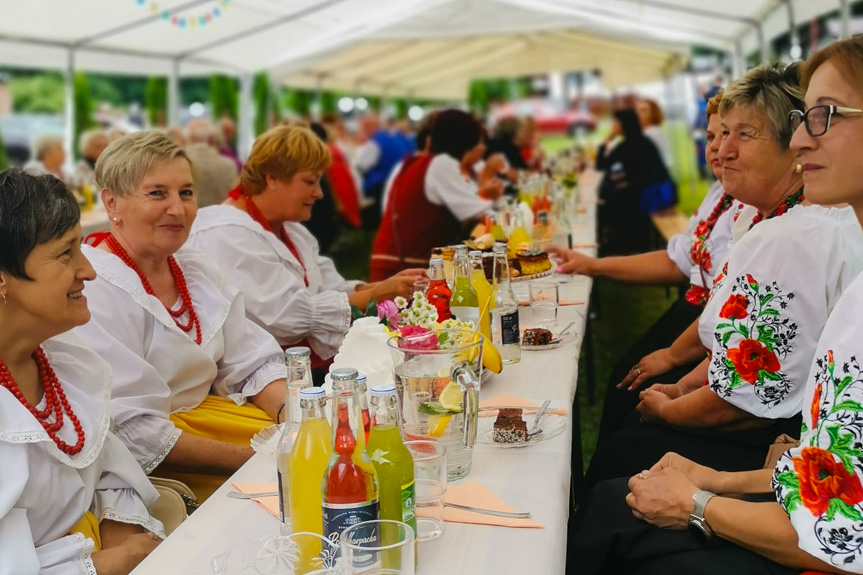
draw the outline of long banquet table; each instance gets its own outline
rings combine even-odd
[[[447,523],[443,537],[419,545],[418,575],[453,574],[532,574],[555,575],[564,573],[569,505],[572,408],[577,384],[578,362],[586,324],[587,304],[592,284],[589,277],[559,278],[561,299],[586,303],[559,307],[558,328],[574,321],[574,336],[555,349],[523,352],[519,363],[505,366],[502,373],[482,379],[480,399],[502,394],[510,394],[537,402],[550,398],[552,408],[567,408],[567,429],[555,438],[521,449],[504,449],[489,445],[477,444],[473,451],[472,471],[466,480],[476,480],[519,511],[530,511],[534,520],[544,525],[544,529],[527,529],[453,523]],[[242,467],[144,561],[133,571],[133,575],[193,574],[206,575],[211,573],[211,558],[241,540],[252,540],[279,534],[279,522],[254,501],[230,499],[226,496],[233,482],[263,483],[276,481],[275,459],[257,454]],[[594,204],[595,174],[587,174],[582,179],[582,212],[573,223],[573,243],[592,246],[596,240]],[[520,307],[520,321],[523,326],[531,326],[532,314],[529,307]],[[527,299],[527,284],[513,283],[518,299]],[[580,251],[593,255],[594,249],[588,246]]]

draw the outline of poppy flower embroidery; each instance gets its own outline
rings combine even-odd
[[[863,450],[863,376],[855,355],[838,365],[834,359],[834,352],[830,350],[815,360],[813,393],[808,414],[804,414],[800,447],[788,451],[780,458],[773,475],[772,485],[778,501],[789,516],[799,536],[801,548],[836,566],[843,567],[863,561]]]
[[[775,281],[762,286],[752,274],[744,274],[735,279],[730,295],[719,311],[720,322],[716,325],[714,336],[719,347],[710,364],[710,387],[721,397],[729,397],[735,389],[745,384],[753,386],[755,395],[765,406],[772,407],[778,405],[790,392],[790,382],[782,369],[782,361],[793,349],[793,342],[797,332],[797,325],[783,316],[789,303],[794,297],[793,293],[784,293]]]

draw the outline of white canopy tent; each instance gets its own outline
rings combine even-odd
[[[71,76],[77,70],[148,75],[162,74],[170,77],[169,119],[176,122],[178,106],[177,78],[183,75],[199,75],[218,71],[240,76],[242,84],[240,135],[249,136],[251,73],[269,69],[280,81],[299,86],[334,88],[372,93],[464,99],[468,80],[474,77],[513,76],[559,70],[602,68],[604,81],[613,86],[671,75],[684,63],[690,44],[697,43],[736,53],[739,64],[743,54],[764,47],[768,39],[816,15],[842,8],[847,18],[848,0],[725,0],[721,3],[705,0],[91,0],[76,2],[65,0],[0,0],[0,65],[66,70],[69,91],[67,119],[71,125]]]

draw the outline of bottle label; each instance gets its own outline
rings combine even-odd
[[[346,504],[334,504],[322,502],[324,536],[336,545],[340,545],[340,535],[348,528],[362,522],[380,519],[379,510],[379,501],[375,499],[358,503]],[[379,531],[378,524],[374,524],[352,532],[348,543],[361,546],[368,545],[378,547]],[[357,567],[365,567],[373,564],[377,559],[377,553],[370,551],[367,556],[359,556],[355,554],[352,564]]]
[[[517,309],[515,312],[501,316],[501,339],[503,345],[508,345],[519,344],[520,340],[519,317]]]
[[[411,526],[416,534],[417,529],[415,499],[415,482],[411,481],[408,485],[402,486],[401,491],[402,513],[402,522]]]
[[[281,470],[277,466],[277,476],[279,496],[279,517],[281,522],[284,523],[285,521],[284,494],[287,486],[283,480]]]

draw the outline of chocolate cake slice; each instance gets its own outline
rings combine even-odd
[[[526,346],[538,346],[547,345],[553,340],[553,335],[551,331],[541,328],[529,328],[524,330],[522,340],[522,344]]]
[[[499,410],[493,429],[493,441],[499,443],[520,443],[528,441],[527,423],[522,419],[522,414],[523,410],[519,408],[506,408]]]

